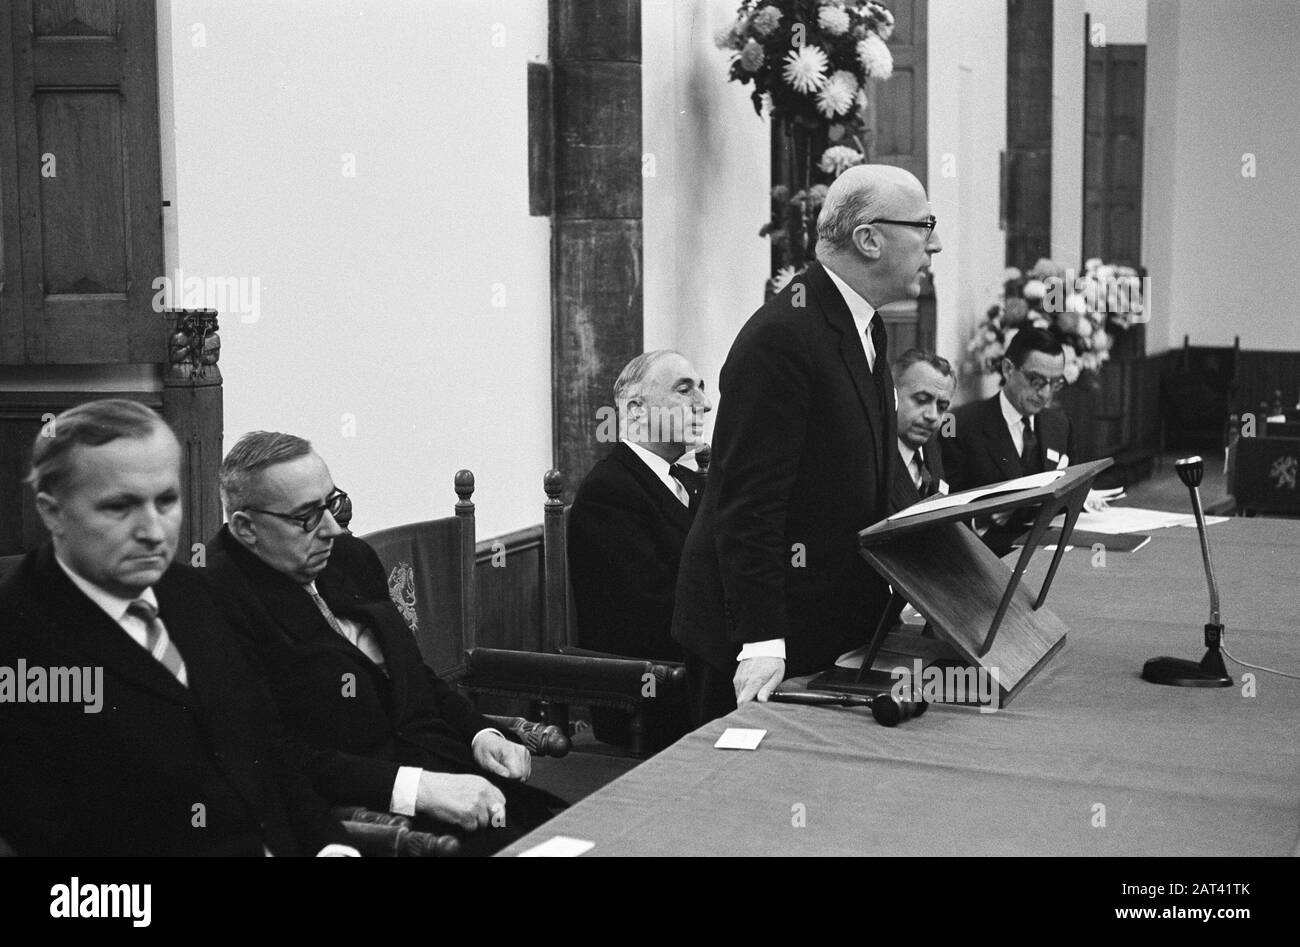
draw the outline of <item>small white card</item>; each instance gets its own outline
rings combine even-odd
[[[727,728],[715,743],[715,748],[749,750],[755,750],[768,731],[761,729]]]
[[[940,478],[937,493],[941,495],[947,495],[951,492],[949,485],[945,479]]]
[[[581,855],[594,847],[594,842],[563,836],[556,836],[521,853],[516,857],[575,857]]]

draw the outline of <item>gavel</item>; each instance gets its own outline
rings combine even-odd
[[[909,719],[922,716],[930,705],[922,698],[914,699],[899,699],[891,691],[872,696],[813,691],[793,692],[776,691],[769,695],[769,701],[815,706],[869,707],[873,717],[881,726],[894,727]]]

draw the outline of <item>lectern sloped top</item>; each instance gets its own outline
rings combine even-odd
[[[971,502],[880,522],[858,533],[861,553],[930,624],[933,630],[970,665],[981,667],[998,681],[1001,703],[1006,705],[1064,644],[1067,630],[1061,619],[1042,606],[1092,481],[1113,462],[1108,459],[1067,467],[1062,476],[1047,485],[1007,493],[999,492]],[[967,522],[996,513],[1037,509],[1027,538],[1013,569],[992,553]],[[1037,597],[1021,585],[1022,575],[1052,519],[1064,510],[1066,516],[1059,544]],[[879,648],[871,647],[868,661]]]

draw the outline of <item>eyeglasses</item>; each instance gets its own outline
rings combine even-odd
[[[924,240],[928,241],[929,236],[931,235],[937,225],[937,219],[935,215],[931,214],[925,221],[910,221],[878,218],[867,222],[867,224],[885,223],[921,229],[925,230]]]
[[[1026,372],[1021,368],[1014,369],[1022,374],[1037,393],[1041,393],[1050,386],[1052,392],[1056,393],[1062,390],[1067,384],[1066,379],[1062,377],[1051,379],[1034,372]]]
[[[346,508],[350,510],[351,504],[348,496],[344,491],[335,489],[322,505],[316,507],[303,514],[288,514],[262,509],[247,507],[244,512],[256,512],[299,524],[304,532],[311,532],[319,526],[327,511],[337,520]]]

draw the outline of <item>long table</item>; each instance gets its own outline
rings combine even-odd
[[[1149,545],[1131,554],[1079,548],[1067,553],[1046,604],[1069,625],[1066,648],[1006,707],[992,713],[942,704],[892,730],[877,725],[866,710],[752,703],[699,729],[502,852],[513,856],[559,834],[595,842],[590,855],[1289,855],[1300,840],[1300,681],[1254,671],[1253,689],[1242,681],[1247,668],[1228,662],[1238,686],[1219,689],[1174,688],[1145,683],[1139,676],[1144,660],[1161,654],[1200,659],[1208,599],[1195,528],[1156,530]],[[1300,674],[1300,521],[1237,519],[1209,527],[1229,651],[1242,660]],[[757,751],[719,750],[712,745],[727,726],[768,730]],[[1040,551],[1026,581],[1040,580],[1050,556]]]

